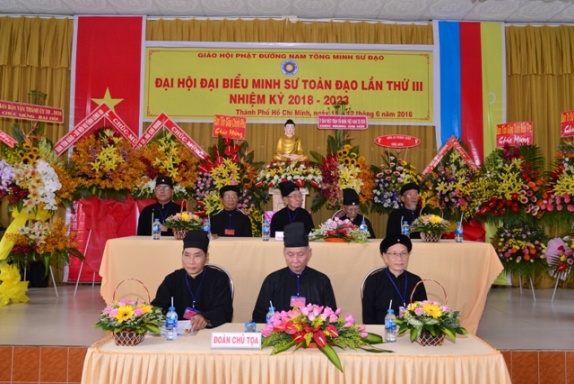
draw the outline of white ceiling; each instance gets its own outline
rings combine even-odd
[[[438,19],[455,20],[505,21],[511,23],[574,23],[574,0],[0,0],[0,14],[33,15],[52,15],[56,16],[82,14],[126,15],[143,14],[149,17],[210,17],[277,18],[288,17],[306,20],[325,19],[377,20],[388,21],[426,21]]]

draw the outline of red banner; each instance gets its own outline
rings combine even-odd
[[[0,141],[4,142],[6,144],[11,148],[14,148],[12,147],[18,142],[9,135],[2,131],[0,131]]]
[[[137,143],[138,139],[136,135],[127,127],[121,118],[114,112],[110,110],[108,106],[105,103],[100,105],[95,109],[70,131],[59,140],[54,146],[54,150],[57,155],[61,154],[87,133],[99,123],[102,119],[107,118],[110,122],[111,126],[117,130],[123,136],[134,145]]]
[[[503,147],[506,145],[512,146],[531,145],[533,142],[533,125],[532,121],[528,121],[524,122],[516,122],[501,124],[497,124],[496,137],[496,147]]]
[[[123,118],[123,129],[129,129],[137,136],[139,136],[141,121],[140,107],[142,59],[143,55],[145,16],[78,16],[75,23],[76,31],[74,42],[75,51],[73,72],[75,81],[72,85],[72,117],[71,122],[75,127],[100,104],[105,102],[115,113]]]
[[[574,136],[574,111],[572,110],[568,111],[562,112],[561,117],[561,136],[562,138]]]
[[[478,171],[478,166],[474,162],[470,156],[462,147],[456,138],[453,135],[447,142],[439,151],[431,161],[425,168],[421,175],[425,176],[430,172],[439,164],[443,157],[447,154],[450,149],[453,149],[457,151],[473,171]]]
[[[63,110],[60,108],[48,107],[39,105],[13,102],[0,100],[0,117],[7,117],[11,118],[45,122],[54,123],[63,123]]]
[[[245,140],[246,126],[246,117],[235,116],[215,115],[212,136],[216,138],[220,136],[224,138],[235,140]]]
[[[419,138],[413,136],[407,135],[391,134],[393,135],[383,135],[378,137],[374,139],[375,144],[386,148],[401,149],[411,148],[420,145],[421,141]]]

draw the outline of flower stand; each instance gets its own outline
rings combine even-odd
[[[437,336],[433,336],[430,332],[426,331],[423,331],[419,337],[417,337],[416,341],[422,346],[442,346],[445,338],[445,334],[441,334]]]
[[[322,239],[326,242],[341,243],[346,243],[346,241],[342,238],[329,237]]]
[[[442,235],[428,232],[421,232],[421,239],[425,242],[431,242],[435,243],[439,242]]]
[[[113,337],[115,344],[119,346],[135,346],[141,343],[145,338],[147,332],[141,333],[137,333],[133,331],[122,331],[118,332],[114,332]]]

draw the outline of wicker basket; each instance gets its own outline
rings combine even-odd
[[[187,232],[187,230],[185,229],[178,229],[172,228],[174,239],[178,240],[182,240],[184,239]]]
[[[143,333],[137,333],[134,331],[129,331],[125,330],[127,331],[123,331],[117,332],[112,334],[115,344],[119,346],[135,346],[141,343],[145,338],[147,331]]]
[[[440,335],[434,336],[428,331],[423,331],[420,336],[417,337],[416,341],[422,346],[442,346],[445,338],[445,335],[441,333]],[[444,297],[444,304],[447,305],[448,297],[445,289],[438,281],[430,279],[423,279],[417,283],[413,288],[410,299],[411,303],[413,302],[413,296],[415,291],[419,284],[421,284],[426,281],[431,281],[439,285],[443,291]]]
[[[140,333],[130,330],[123,330],[121,331],[112,333],[112,336],[116,345],[121,346],[135,346],[141,343],[145,338],[147,331]],[[147,296],[147,302],[149,303],[151,299],[150,296],[149,291],[143,282],[135,278],[128,278],[121,281],[116,287],[113,293],[112,300],[116,302],[116,294],[119,288],[124,282],[132,280],[138,282],[145,289]]]
[[[425,242],[431,242],[435,243],[440,241],[442,234],[438,234],[427,232],[421,232],[420,235],[421,235],[421,239]]]
[[[420,336],[416,339],[418,343],[422,346],[440,346],[444,343],[445,335],[441,334],[437,336],[433,336],[430,332],[426,331],[423,331]]]

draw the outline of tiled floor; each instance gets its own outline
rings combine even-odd
[[[0,308],[0,383],[80,383],[83,360],[87,347],[104,336],[104,332],[93,327],[104,304],[99,294],[99,287],[81,286],[74,296],[74,285],[58,287],[59,297],[55,295],[53,288],[31,288],[29,292],[30,302],[26,304],[13,304]],[[491,289],[477,335],[504,354],[514,384],[574,384],[574,289],[559,289],[552,303],[552,289],[535,290],[536,301],[530,290],[506,287]]]

